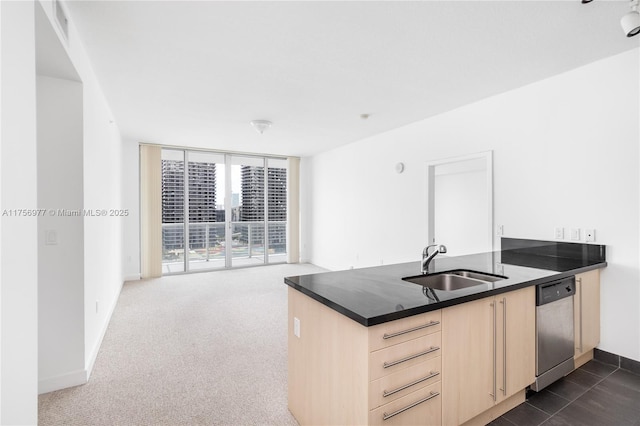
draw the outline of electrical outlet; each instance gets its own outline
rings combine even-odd
[[[504,234],[504,226],[502,225],[497,225],[496,230],[496,235],[499,236],[503,236]]]
[[[580,233],[580,229],[572,228],[571,231],[571,240],[576,241],[580,241],[581,238]]]
[[[559,239],[560,240],[564,239],[564,228],[558,227],[556,227],[555,230],[555,239]]]
[[[300,338],[300,320],[296,317],[294,317],[294,321],[293,325],[294,329],[294,335],[299,338]]]
[[[595,242],[596,240],[595,229],[586,229],[585,232],[585,241],[588,242]]]

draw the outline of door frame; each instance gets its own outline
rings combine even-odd
[[[488,221],[487,228],[488,240],[490,243],[490,251],[493,251],[494,247],[493,229],[494,225],[493,202],[493,151],[490,150],[482,152],[430,161],[427,164],[427,238],[428,244],[435,244],[435,238],[435,170],[437,166],[445,165],[464,162],[472,160],[482,159],[485,161],[486,179],[487,190],[486,195],[488,203]]]

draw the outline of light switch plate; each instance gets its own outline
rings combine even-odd
[[[581,237],[580,233],[580,229],[574,228],[572,228],[571,231],[571,240],[576,241],[580,241]]]
[[[556,227],[555,230],[555,239],[559,239],[560,240],[564,239],[564,228],[558,227]]]
[[[45,245],[56,245],[58,244],[57,235],[57,231],[55,230],[45,230]]]

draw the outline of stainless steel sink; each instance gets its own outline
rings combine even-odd
[[[476,279],[488,282],[493,282],[501,280],[506,279],[506,277],[502,276],[486,274],[472,271],[464,270],[457,270],[446,273],[456,275],[463,277]]]
[[[506,277],[490,275],[466,270],[456,270],[435,274],[414,276],[402,278],[403,280],[426,287],[439,290],[450,291],[486,284],[507,278]]]

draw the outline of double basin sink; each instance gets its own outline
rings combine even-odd
[[[435,274],[421,275],[401,278],[405,281],[424,286],[433,289],[447,291],[452,291],[475,286],[491,283],[508,278],[503,276],[487,274],[468,270],[454,270]]]

